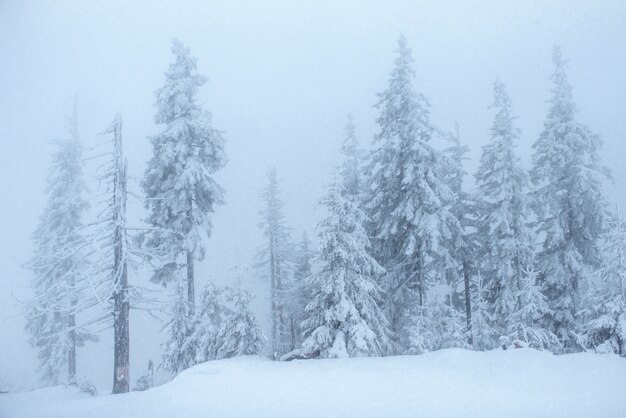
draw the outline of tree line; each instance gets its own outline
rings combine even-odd
[[[224,202],[223,189],[212,177],[227,163],[222,132],[212,127],[210,113],[197,103],[197,92],[205,82],[189,49],[175,40],[171,48],[175,58],[165,74],[165,84],[157,92],[155,123],[163,129],[151,139],[153,153],[141,183],[147,215],[144,228],[129,228],[126,223],[126,162],[123,156],[121,115],[103,133],[107,150],[94,157],[103,161],[98,179],[102,200],[97,219],[85,224],[82,218],[88,209],[76,110],[69,120],[68,139],[59,141],[48,176],[48,202],[34,235],[36,249],[32,261],[34,297],[26,305],[27,329],[39,354],[42,379],[56,385],[66,369],[68,383],[76,383],[76,348],[97,337],[94,326],[114,326],[113,393],[130,391],[129,360],[129,309],[153,305],[142,286],[129,285],[128,268],[139,265],[152,267],[151,281],[171,288],[163,331],[167,336],[160,367],[174,374],[202,361],[263,352],[274,359],[321,358],[415,354],[451,347],[486,350],[502,347],[529,347],[561,353],[589,350],[625,355],[624,223],[611,207],[601,185],[610,175],[600,162],[601,138],[579,121],[561,50],[554,47],[549,107],[540,136],[534,141],[531,171],[525,170],[516,150],[522,137],[504,82],[493,83],[492,123],[487,143],[483,146],[473,191],[464,186],[467,147],[461,143],[459,126],[449,133],[432,124],[428,99],[415,88],[412,50],[401,36],[386,90],[377,95],[377,132],[369,149],[361,148],[351,116],[347,119],[341,151],[342,157],[320,202],[326,214],[317,227],[317,250],[305,233],[296,245],[285,218],[279,175],[271,168],[260,214],[264,246],[257,256],[256,274],[267,281],[270,293],[270,333],[266,338],[248,304],[254,295],[240,289],[209,284],[196,296],[194,262],[205,258],[204,239],[212,234],[211,213]],[[147,388],[147,376],[142,377],[137,387]]]

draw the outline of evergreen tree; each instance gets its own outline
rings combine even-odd
[[[218,348],[217,349],[217,358],[227,358],[244,355],[252,355],[259,354],[263,347],[265,338],[258,324],[254,315],[249,307],[249,302],[251,298],[250,293],[239,289],[230,289],[227,293],[228,301],[231,305],[231,309],[223,322],[216,335]]]
[[[538,255],[539,280],[548,299],[552,312],[547,325],[561,340],[566,350],[576,349],[576,333],[581,329],[576,317],[581,307],[581,293],[589,284],[594,270],[600,267],[599,239],[601,235],[605,216],[605,198],[600,184],[605,173],[599,164],[600,138],[575,119],[576,109],[572,96],[572,90],[565,72],[565,62],[559,48],[555,47],[553,57],[555,69],[551,78],[553,85],[549,111],[539,138],[534,145],[532,180],[536,186],[535,195],[536,211],[539,222],[538,234],[545,237],[542,249]]]
[[[203,291],[194,317],[186,322],[174,323],[173,326],[181,327],[190,322],[194,324],[193,328],[175,331],[175,335],[186,335],[187,337],[177,341],[168,352],[172,355],[167,364],[186,364],[185,368],[201,362],[243,355],[259,354],[263,346],[264,337],[254,316],[249,307],[250,293],[239,289],[219,288],[208,282]],[[188,302],[181,298],[179,309],[184,309]],[[174,317],[183,316],[187,310]]]
[[[477,191],[479,204],[478,234],[481,245],[481,271],[489,292],[488,300],[497,330],[504,336],[509,326],[512,314],[523,307],[520,299],[516,296],[521,289],[522,269],[533,261],[533,235],[529,226],[530,212],[526,198],[529,186],[528,176],[515,152],[520,136],[519,130],[514,127],[510,100],[503,83],[498,80],[494,84],[494,101],[491,107],[495,112],[490,141],[483,148],[479,169],[476,174]]]
[[[461,143],[458,123],[455,125],[455,130],[444,138],[451,144],[443,151],[448,158],[449,164],[446,168],[446,182],[455,196],[455,200],[451,208],[451,212],[458,221],[460,228],[452,230],[452,234],[444,245],[448,249],[446,257],[441,257],[444,274],[447,283],[451,288],[451,306],[456,309],[461,306],[465,309],[466,335],[468,344],[472,346],[471,321],[471,294],[470,290],[471,284],[472,264],[478,245],[475,231],[476,227],[476,202],[471,194],[463,191],[463,180],[466,173],[463,167],[469,148]],[[456,289],[460,281],[463,281],[464,287],[462,296]],[[459,313],[451,312],[456,319]]]
[[[306,308],[308,316],[303,323],[306,337],[303,346],[306,352],[319,354],[320,357],[335,357],[380,355],[387,350],[387,322],[377,303],[380,293],[380,289],[376,282],[376,277],[385,271],[368,253],[370,242],[364,229],[365,215],[354,200],[344,195],[345,189],[335,182],[331,185],[329,193],[322,201],[330,215],[319,224],[320,233],[319,260],[321,271],[310,278],[309,283],[313,292],[313,298]]]
[[[310,276],[312,275],[312,261],[314,256],[307,233],[303,232],[301,240],[296,250],[292,285],[290,289],[288,301],[288,309],[290,317],[291,351],[302,344],[303,331],[301,327],[301,323],[305,318],[305,310],[306,306],[312,297],[311,289],[308,284]]]
[[[477,350],[488,350],[494,348],[498,342],[497,331],[493,329],[492,325],[494,321],[493,317],[490,313],[490,305],[487,299],[488,295],[488,291],[479,272],[473,286],[471,287],[472,291],[472,332],[473,347]]]
[[[289,236],[288,229],[285,223],[283,212],[284,203],[280,196],[279,182],[277,176],[276,171],[273,167],[269,172],[268,179],[268,185],[263,192],[264,207],[260,214],[262,218],[260,227],[266,239],[266,244],[259,254],[259,266],[262,270],[262,275],[270,281],[271,315],[271,347],[273,356],[278,356],[290,350],[290,331],[287,308],[287,291],[289,286],[288,275],[290,269],[288,252],[289,246]]]
[[[606,231],[603,237],[603,245],[604,263],[599,275],[602,280],[591,288],[590,320],[586,325],[586,345],[597,352],[606,353],[615,353],[626,357],[626,296],[624,288],[626,277],[626,239],[624,223],[617,212],[608,220]]]
[[[190,303],[187,297],[183,281],[177,281],[170,310],[170,318],[169,322],[165,324],[164,329],[168,334],[168,338],[164,345],[164,352],[162,362],[159,367],[164,370],[168,371],[175,375],[196,364],[196,357],[198,348],[195,342],[197,338],[191,338],[195,330],[195,322],[191,310]]]
[[[364,154],[363,150],[359,147],[359,143],[356,134],[356,129],[353,120],[352,115],[348,113],[346,125],[344,129],[345,134],[341,149],[344,158],[340,170],[341,179],[343,186],[343,193],[355,199],[360,199],[363,192],[362,169]]]
[[[76,106],[73,115],[68,121],[69,139],[56,141],[56,150],[48,173],[47,186],[48,202],[33,237],[35,245],[35,253],[30,263],[34,276],[32,283],[34,296],[27,304],[27,331],[31,334],[30,343],[38,349],[41,376],[46,383],[58,385],[63,368],[67,370],[67,383],[76,384],[76,347],[95,337],[77,323],[76,314],[85,308],[84,303],[86,280],[86,268],[82,233],[83,225],[81,220],[88,205],[82,195],[86,190],[82,175],[82,150],[79,142]]]
[[[223,205],[223,190],[211,176],[225,165],[224,142],[221,132],[211,127],[211,114],[197,103],[197,94],[200,87],[206,82],[206,78],[197,73],[197,59],[176,39],[171,46],[175,59],[168,69],[164,86],[157,91],[155,123],[165,125],[165,130],[152,138],[153,157],[148,164],[142,184],[146,197],[146,206],[149,211],[148,222],[154,227],[146,243],[153,251],[162,255],[168,261],[154,272],[153,280],[164,284],[173,280],[180,280],[177,273],[182,267],[186,268],[187,294],[189,305],[193,312],[195,295],[193,263],[195,259],[201,260],[205,256],[202,241],[203,232],[210,236],[212,226],[210,216],[216,205]],[[185,263],[178,263],[181,256],[185,257]]]
[[[412,53],[405,40],[402,36],[398,42],[397,56],[395,66],[390,75],[388,88],[380,95],[377,105],[381,115],[376,119],[380,130],[375,137],[376,148],[372,154],[368,169],[370,193],[368,199],[368,209],[371,220],[371,232],[374,254],[378,262],[388,271],[384,281],[384,288],[387,295],[386,309],[391,326],[401,350],[406,349],[408,327],[410,323],[409,315],[414,305],[423,306],[425,293],[432,276],[429,265],[438,255],[443,241],[452,235],[452,230],[459,229],[459,222],[449,210],[454,201],[454,194],[443,178],[445,157],[430,144],[435,131],[431,123],[429,104],[424,96],[415,92],[412,85],[414,76]]]
[[[536,283],[537,273],[526,267],[522,272],[520,279],[520,289],[514,294],[520,303],[520,305],[510,316],[508,322],[508,331],[509,339],[513,341],[521,341],[533,348],[547,350],[555,352],[559,351],[561,347],[559,340],[553,333],[543,327],[543,321],[551,312],[548,306],[546,295],[542,294],[541,287]]]

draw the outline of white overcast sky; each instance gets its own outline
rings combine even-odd
[[[337,159],[346,113],[353,113],[362,144],[368,146],[375,132],[376,94],[385,88],[398,36],[402,31],[414,50],[417,74],[415,87],[430,99],[435,125],[448,130],[458,120],[463,140],[472,150],[468,171],[473,172],[481,146],[488,138],[492,84],[497,76],[507,85],[523,136],[520,151],[527,165],[530,159],[530,147],[541,130],[549,96],[552,44],[559,43],[570,60],[569,73],[581,120],[604,138],[603,162],[614,172],[615,184],[606,187],[613,203],[626,206],[626,167],[622,160],[626,152],[626,1],[575,0],[403,1],[36,1],[0,0],[0,379],[27,385],[34,381],[35,353],[28,346],[17,301],[28,295],[29,272],[20,267],[32,254],[31,236],[45,201],[45,177],[51,149],[50,140],[64,135],[64,117],[70,110],[74,94],[79,98],[81,140],[87,148],[98,142],[96,134],[108,126],[116,112],[123,114],[125,150],[135,182],[129,188],[136,191],[151,149],[147,137],[159,131],[153,122],[155,91],[163,82],[163,73],[172,59],[169,41],[177,36],[198,58],[200,72],[211,79],[200,93],[202,103],[213,113],[215,127],[225,131],[229,163],[217,178],[226,189],[227,206],[216,209],[214,235],[207,244],[207,259],[198,266],[200,280],[232,281],[232,266],[250,264],[261,239],[257,230],[260,189],[264,186],[267,167],[275,164],[283,181],[287,219],[297,237],[304,228],[311,233],[320,214],[314,207]],[[131,326],[134,381],[148,359],[159,354],[158,324],[137,314]],[[110,384],[111,338],[105,333],[100,344],[79,351],[79,371],[103,386]],[[129,208],[135,223],[145,215],[139,203]],[[138,271],[130,280],[143,285],[147,272]],[[257,303],[260,310],[265,300],[261,296]]]

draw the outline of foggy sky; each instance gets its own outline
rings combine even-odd
[[[416,89],[429,97],[435,126],[448,131],[458,121],[463,142],[470,146],[472,160],[466,168],[472,174],[482,146],[488,139],[491,120],[492,84],[497,76],[506,84],[523,137],[519,151],[528,167],[531,145],[540,133],[550,94],[551,48],[557,42],[570,61],[568,72],[579,111],[578,118],[604,139],[603,163],[614,171],[615,184],[606,186],[611,202],[626,207],[626,168],[621,160],[626,150],[626,3],[622,1],[461,1],[165,1],[14,1],[0,0],[0,271],[0,381],[29,387],[35,383],[36,354],[28,345],[18,301],[28,296],[30,273],[21,266],[32,254],[31,236],[45,203],[45,179],[51,152],[50,140],[64,136],[65,115],[70,113],[73,96],[78,95],[80,135],[87,154],[118,111],[124,118],[124,150],[129,160],[130,190],[140,192],[138,185],[151,152],[148,137],[160,131],[153,122],[155,91],[164,81],[163,73],[172,60],[171,37],[178,37],[198,59],[199,72],[210,79],[200,92],[201,103],[213,113],[213,126],[224,131],[229,164],[215,177],[226,188],[226,206],[217,208],[206,260],[197,264],[199,287],[206,280],[233,282],[233,267],[250,265],[262,238],[258,230],[259,192],[265,186],[268,166],[275,165],[283,182],[287,221],[297,239],[303,229],[312,234],[320,213],[315,207],[337,159],[347,112],[352,112],[361,144],[368,147],[376,130],[376,94],[385,89],[399,33],[404,33],[415,54]],[[160,338],[157,323],[144,315],[134,314],[131,325],[131,376],[133,383],[150,357],[158,361]],[[79,350],[79,375],[85,375],[104,388],[109,388],[112,355],[110,335],[103,334],[101,343]],[[139,201],[132,201],[129,208],[131,224],[146,216]],[[149,271],[131,272],[131,282],[146,285]],[[264,295],[260,291],[255,305],[264,321]],[[262,290],[266,283],[246,283]],[[87,178],[93,193],[97,191],[91,179]]]

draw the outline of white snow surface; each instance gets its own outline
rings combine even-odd
[[[417,356],[315,360],[301,360],[289,362],[275,362],[259,357],[244,357],[208,362],[194,367],[182,373],[171,382],[144,392],[93,397],[60,386],[31,392],[0,395],[0,417],[81,418],[248,417],[360,417],[499,417],[626,417],[626,360],[617,356],[585,353],[557,356],[529,349],[476,352],[459,349],[449,349]]]

